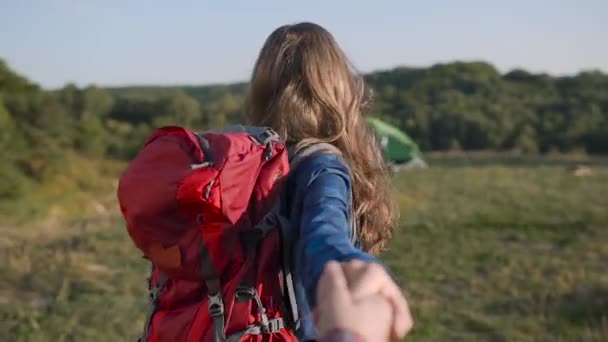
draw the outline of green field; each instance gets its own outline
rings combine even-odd
[[[608,335],[608,162],[598,159],[582,160],[592,168],[592,175],[576,177],[570,167],[579,161],[564,159],[499,159],[481,156],[471,159],[445,157],[432,159],[430,169],[396,174],[394,180],[395,196],[401,209],[401,223],[389,250],[382,256],[396,273],[410,299],[416,324],[411,341],[607,341]],[[146,301],[145,280],[148,267],[128,238],[116,213],[111,186],[121,164],[87,169],[100,177],[93,183],[83,181],[82,170],[76,170],[56,184],[43,186],[26,199],[13,203],[0,203],[4,213],[0,231],[0,341],[135,341],[142,328]]]

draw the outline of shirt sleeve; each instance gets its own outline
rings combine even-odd
[[[294,270],[302,281],[305,289],[308,302],[311,308],[315,308],[316,300],[316,289],[319,278],[327,262],[333,260],[341,262],[357,259],[370,262],[378,262],[376,259],[355,247],[351,240],[351,227],[349,221],[350,175],[345,163],[339,156],[327,155],[322,155],[303,162],[296,173],[296,190],[301,198],[301,208],[298,229],[294,249]]]

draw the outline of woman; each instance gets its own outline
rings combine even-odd
[[[245,113],[250,124],[258,126],[270,126],[296,151],[317,143],[329,143],[337,148],[341,154],[322,154],[313,156],[301,162],[287,180],[289,216],[295,229],[295,245],[293,253],[296,296],[301,315],[301,327],[297,333],[299,340],[318,339],[318,332],[314,325],[311,312],[316,306],[317,285],[322,271],[330,260],[342,262],[343,271],[350,284],[366,284],[352,289],[353,300],[362,299],[374,292],[385,296],[392,306],[392,329],[395,336],[401,338],[412,325],[406,302],[397,286],[378,261],[365,252],[377,253],[385,247],[392,234],[394,219],[388,188],[388,177],[374,136],[363,120],[363,112],[369,99],[363,80],[356,73],[343,52],[328,31],[318,25],[310,23],[281,26],[271,34],[265,43],[256,62],[246,100]]]

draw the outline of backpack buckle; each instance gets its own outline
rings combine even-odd
[[[280,316],[279,318],[271,319],[269,321],[269,329],[268,329],[270,333],[275,333],[285,328],[285,325],[283,320]]]
[[[252,288],[247,286],[239,286],[236,290],[236,294],[235,294],[237,301],[242,302],[249,300],[254,297],[256,293],[255,289]]]
[[[224,314],[224,306],[222,298],[221,293],[216,293],[218,294],[210,295],[208,296],[209,300],[209,303],[208,310],[211,316],[214,317],[220,316]]]
[[[260,142],[262,144],[266,144],[274,140],[278,140],[278,135],[275,131],[270,128],[268,128],[260,133],[257,138]]]
[[[253,299],[255,305],[256,305],[260,315],[261,324],[261,328],[264,333],[270,332],[269,321],[265,308],[262,303],[259,295],[256,289],[245,285],[238,286],[235,294],[237,301],[241,302]]]
[[[264,153],[264,160],[268,161],[273,152],[273,146],[272,142],[276,142],[280,141],[279,135],[272,128],[268,127],[266,128],[257,128],[248,130],[249,134],[249,138],[256,144],[260,146],[266,146],[266,149]]]
[[[156,303],[159,297],[159,294],[161,289],[159,286],[155,286],[149,293],[149,298],[152,303]]]

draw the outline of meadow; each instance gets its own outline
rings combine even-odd
[[[470,158],[448,156],[431,157],[429,169],[403,172],[394,175],[394,195],[401,212],[400,223],[389,249],[381,257],[393,270],[410,299],[416,324],[410,341],[608,341],[608,160],[585,157],[538,158],[479,156]],[[30,188],[25,199],[0,204],[0,341],[135,341],[141,332],[146,306],[146,276],[150,268],[129,240],[117,211],[113,189],[123,164],[88,161],[77,163],[54,182]],[[581,177],[574,175],[573,168],[580,163],[591,166],[591,173]]]

